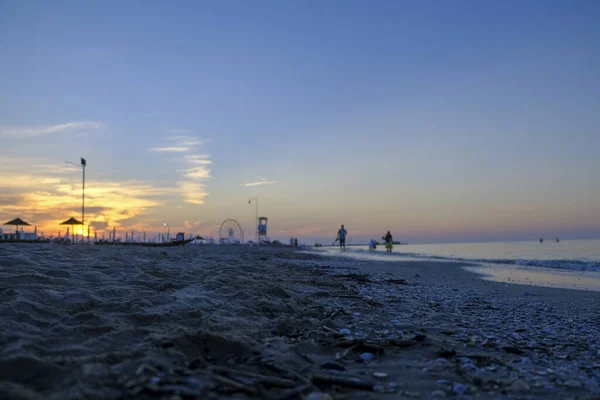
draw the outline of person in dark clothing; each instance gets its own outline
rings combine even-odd
[[[389,230],[386,235],[383,237],[382,238],[385,242],[386,251],[391,252],[393,247],[393,239],[391,234]]]
[[[341,251],[345,251],[345,241],[347,233],[347,232],[344,227],[344,225],[341,225],[341,227],[338,231],[338,235],[336,240],[339,240],[340,249]]]

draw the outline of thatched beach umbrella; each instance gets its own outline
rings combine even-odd
[[[75,236],[74,233],[75,232],[73,228],[74,225],[82,225],[82,222],[79,221],[72,217],[71,218],[61,223],[60,225],[70,225],[71,227],[71,231],[73,232],[72,236],[74,237]]]
[[[20,218],[16,218],[16,219],[4,223],[4,225],[15,225],[16,227],[16,235],[17,239],[19,236],[18,226],[30,226],[30,224],[24,221]]]

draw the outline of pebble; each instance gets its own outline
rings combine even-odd
[[[388,374],[387,373],[379,372],[374,372],[373,375],[374,377],[379,378],[387,378],[388,376]]]
[[[192,389],[198,389],[203,387],[203,385],[201,381],[197,379],[192,377],[188,377],[186,381],[187,385]]]
[[[396,391],[396,387],[394,383],[391,383],[387,385],[381,384],[377,384],[373,385],[372,390],[377,393],[393,393]]]
[[[332,396],[327,393],[317,392],[311,392],[311,393],[305,396],[304,396],[303,400],[332,400]]]
[[[565,382],[564,385],[571,388],[579,388],[583,385],[579,381],[574,379],[570,379]]]
[[[547,335],[554,335],[555,333],[556,332],[552,329],[548,327],[543,327],[545,328],[542,328],[541,332]]]
[[[416,284],[400,288],[393,286],[388,288],[384,285],[361,285],[357,289],[360,295],[369,296],[383,305],[382,309],[391,317],[386,321],[377,320],[368,313],[364,313],[361,321],[351,328],[353,335],[364,328],[364,338],[375,337],[380,339],[395,334],[412,339],[418,331],[418,327],[438,324],[441,331],[430,333],[434,340],[446,336],[454,342],[456,350],[470,344],[481,347],[473,352],[478,353],[485,345],[485,350],[499,359],[499,363],[492,358],[480,365],[478,356],[469,357],[468,349],[460,355],[444,356],[438,354],[415,365],[416,371],[428,372],[430,379],[437,374],[452,373],[458,365],[458,373],[465,373],[472,383],[433,378],[437,384],[427,392],[420,393],[421,397],[430,398],[464,398],[477,392],[478,381],[502,381],[508,397],[529,394],[533,390],[552,390],[560,398],[568,391],[583,390],[600,393],[600,377],[597,373],[600,365],[600,327],[597,323],[600,314],[593,310],[573,313],[567,297],[559,302],[549,302],[529,291],[517,293],[517,297],[490,296],[489,290],[475,291],[462,286],[456,288],[446,283],[432,284],[423,276],[423,285]],[[379,361],[375,355],[357,358],[358,361]],[[430,306],[434,307],[447,318],[440,322],[437,313],[432,313]],[[399,308],[396,303],[385,303],[390,297],[404,303],[404,307]],[[409,321],[411,325],[410,332],[397,330]],[[390,332],[383,336],[379,335],[386,327]],[[387,280],[387,276],[381,275],[381,281]],[[374,321],[373,326],[362,326]],[[364,374],[370,376],[373,370]]]
[[[341,330],[340,328],[340,333],[346,335],[350,335],[351,333],[351,331],[350,330],[346,328],[342,328]]]
[[[453,392],[457,394],[463,394],[467,392],[468,390],[468,386],[463,384],[458,383],[453,385]]]
[[[408,397],[413,397],[415,398],[420,397],[420,393],[416,392],[408,391],[404,391],[403,390],[402,395]]]
[[[462,372],[467,372],[474,373],[478,371],[477,367],[472,363],[461,364],[460,368]]]
[[[365,352],[365,353],[360,354],[360,357],[363,361],[368,362],[373,360],[374,358],[374,354],[369,352]]]
[[[335,370],[344,371],[346,368],[342,365],[338,363],[334,362],[326,362],[319,367],[322,369]]]
[[[530,390],[530,388],[528,384],[522,380],[518,379],[512,383],[509,389],[512,391],[521,392],[525,392]]]

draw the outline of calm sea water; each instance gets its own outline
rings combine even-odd
[[[458,262],[467,262],[477,264],[466,269],[483,274],[489,279],[500,281],[558,287],[594,290],[600,290],[600,240],[576,240],[546,241],[540,244],[538,241],[524,242],[463,243],[407,245],[395,245],[393,253],[387,253],[382,245],[375,250],[369,250],[367,246],[348,246],[346,252],[340,252],[338,247],[326,247],[310,249],[324,255],[347,257],[359,260],[392,261],[412,260]]]

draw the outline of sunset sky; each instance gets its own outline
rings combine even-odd
[[[301,242],[332,241],[340,224],[345,223],[353,242],[365,242],[390,230],[398,241],[435,242],[600,237],[600,1],[309,1],[0,1],[0,222],[20,216],[48,234],[58,232],[58,223],[81,212],[81,170],[64,164],[86,158],[86,219],[100,234],[105,230],[161,232],[164,228],[217,237],[220,223],[229,217],[239,220],[247,239],[253,238],[255,209],[248,196],[259,196],[259,213],[268,217],[271,239],[297,236]]]

